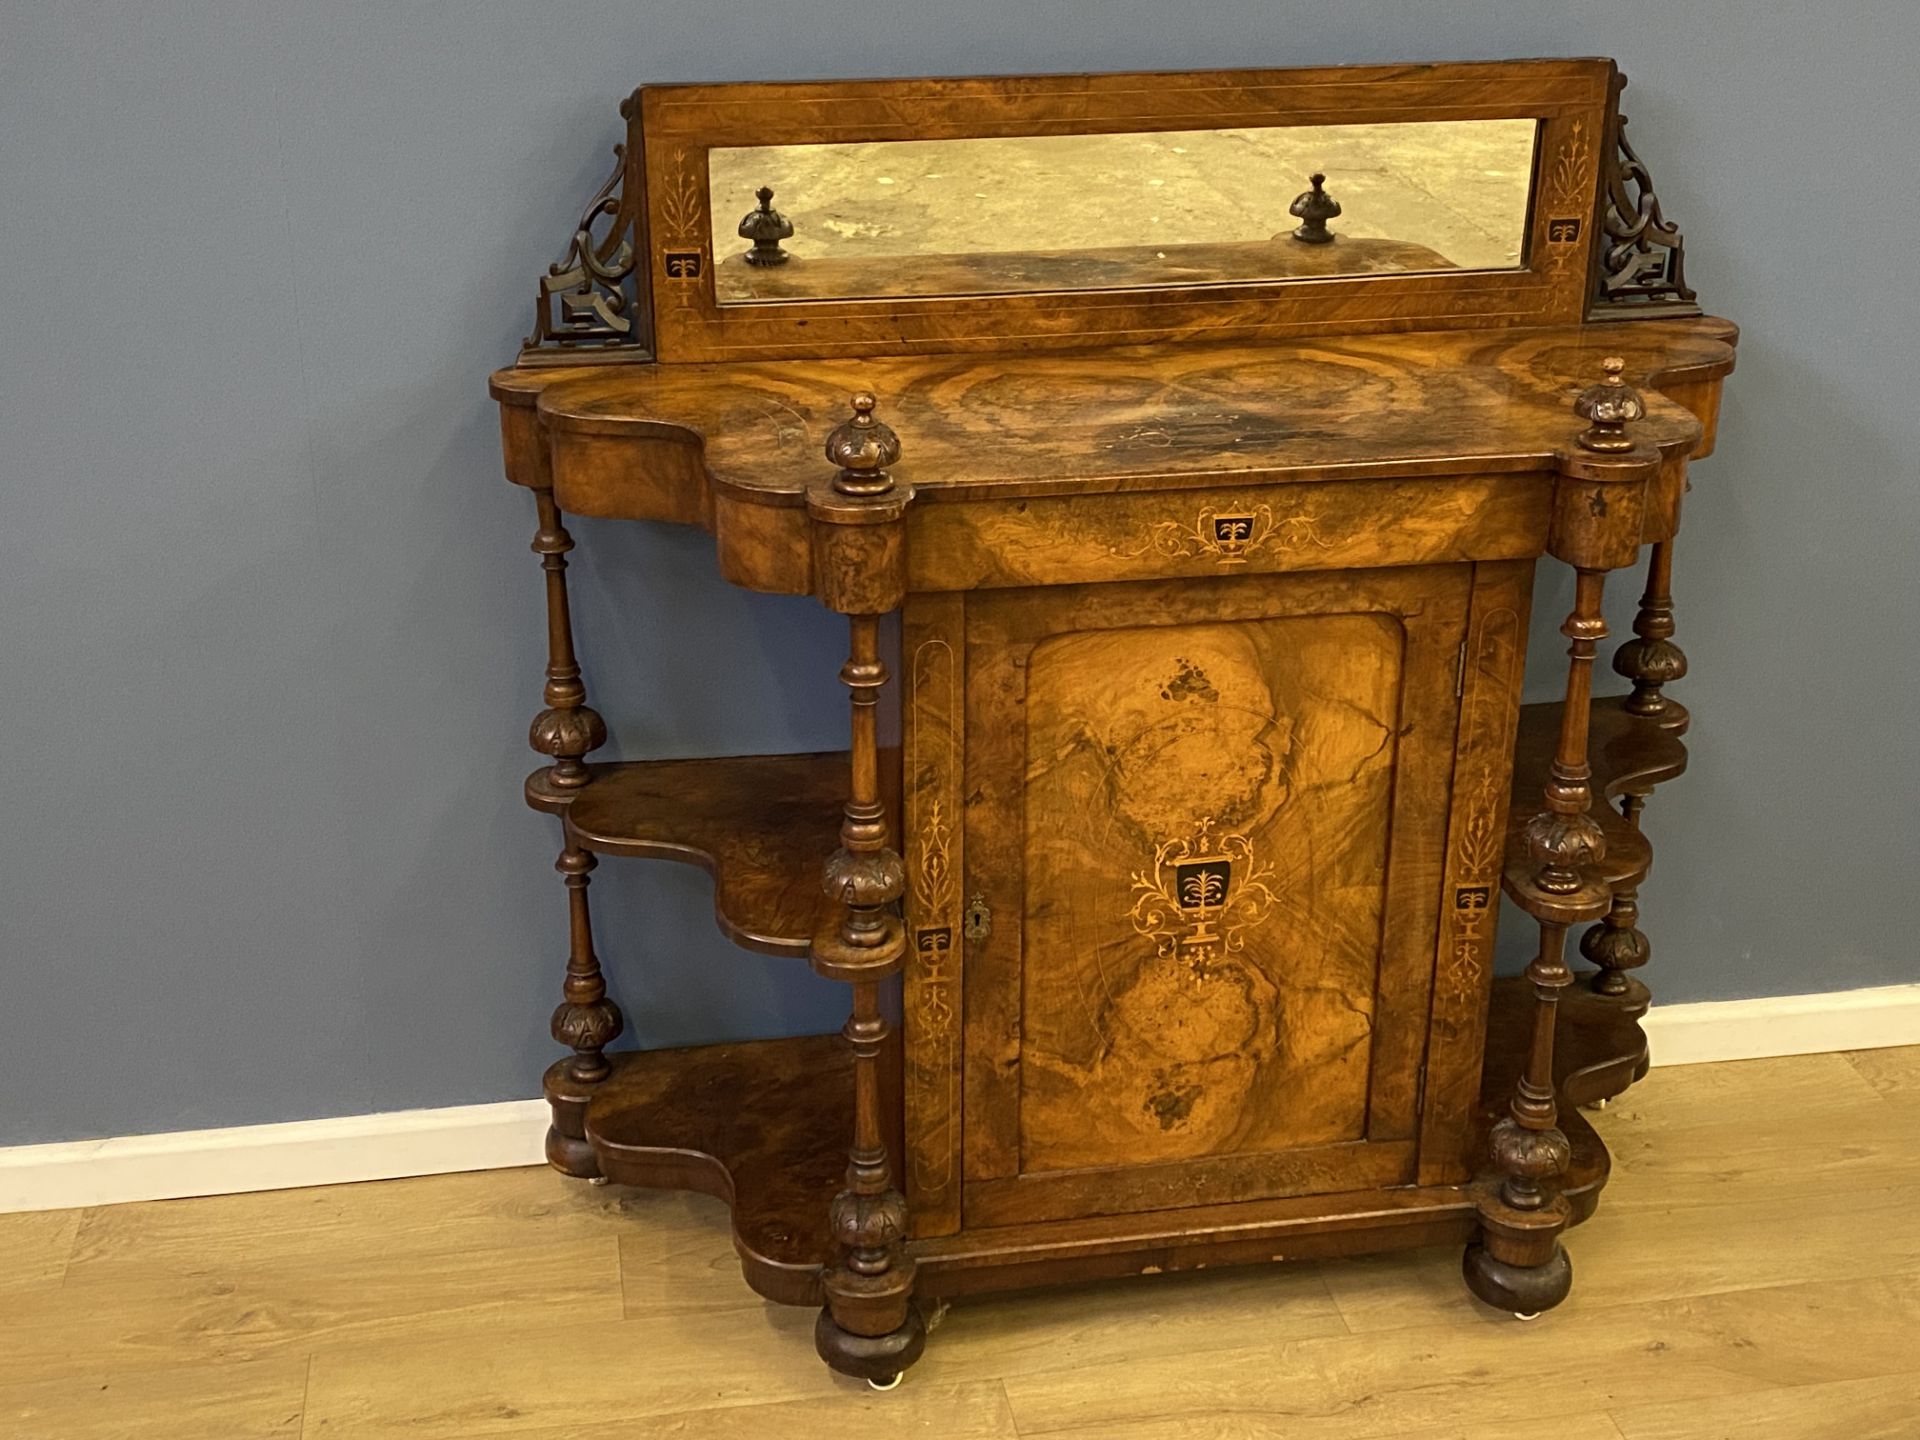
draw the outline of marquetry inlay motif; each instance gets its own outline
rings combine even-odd
[[[1212,557],[1220,567],[1244,565],[1249,557],[1268,547],[1287,552],[1312,547],[1331,549],[1334,544],[1319,533],[1316,516],[1298,515],[1276,518],[1270,505],[1261,504],[1243,511],[1223,512],[1210,507],[1202,510],[1192,524],[1170,519],[1153,524],[1135,548],[1113,547],[1110,553],[1119,558],[1137,559],[1151,553],[1171,558]]]
[[[1578,257],[1583,230],[1591,210],[1593,151],[1583,122],[1575,120],[1546,177],[1542,201],[1546,219],[1547,271],[1556,278],[1563,276]]]
[[[926,1191],[944,1191],[952,1182],[954,1147],[947,1132],[959,1108],[957,1046],[956,878],[952,864],[953,822],[947,799],[958,782],[958,756],[953,722],[958,702],[953,648],[945,639],[929,638],[915,649],[911,670],[911,692],[916,710],[908,772],[918,785],[909,874],[914,910],[912,999],[915,1043],[931,1057],[928,1073],[938,1075],[945,1090],[934,1135],[913,1150],[914,1183]]]
[[[1463,773],[1469,777],[1461,801],[1465,815],[1456,833],[1453,858],[1456,876],[1450,903],[1452,934],[1447,978],[1455,990],[1464,991],[1476,984],[1483,968],[1483,955],[1498,894],[1497,876],[1505,845],[1498,818],[1503,772],[1491,753],[1473,753],[1464,758]],[[1504,608],[1490,611],[1482,621],[1474,650],[1474,665],[1479,678],[1473,688],[1469,726],[1476,752],[1487,752],[1485,737],[1503,735],[1499,711],[1506,701],[1519,657],[1517,616],[1513,610]]]
[[[664,273],[669,279],[680,281],[698,280],[704,272],[708,247],[704,232],[703,209],[694,171],[684,150],[675,150],[672,159],[669,180],[662,193],[660,210],[663,223],[661,262]]]
[[[1179,956],[1200,979],[1206,977],[1210,965],[1222,955],[1244,949],[1246,931],[1264,921],[1279,898],[1268,882],[1274,879],[1274,867],[1257,859],[1252,841],[1244,834],[1217,834],[1212,817],[1205,817],[1187,834],[1158,844],[1150,866],[1132,874],[1134,899],[1127,915],[1137,933],[1154,940],[1159,957]]]

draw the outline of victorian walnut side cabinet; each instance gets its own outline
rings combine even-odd
[[[508,477],[534,498],[550,648],[527,802],[558,819],[571,946],[552,1034],[568,1052],[545,1073],[553,1167],[581,1179],[700,1190],[726,1199],[747,1285],[775,1302],[821,1307],[816,1344],[831,1368],[887,1387],[922,1353],[926,1312],[949,1296],[1102,1277],[1457,1243],[1475,1296],[1527,1318],[1569,1293],[1563,1233],[1595,1209],[1609,1159],[1577,1108],[1623,1091],[1647,1066],[1636,888],[1651,864],[1642,803],[1686,764],[1669,575],[1689,461],[1709,453],[1736,330],[1700,313],[1647,171],[1627,144],[1614,63],[1584,59],[1310,70],[642,87],[626,103],[616,166],[540,286],[535,327],[515,365],[494,375]],[[565,513],[701,527],[732,585],[815,598],[848,619],[846,752],[602,763],[568,611]],[[841,1034],[626,1052],[589,923],[589,879],[604,856],[680,860],[709,870],[725,935],[849,986],[851,1016]],[[1574,570],[1563,700],[1521,704],[1532,582],[1542,555]],[[1605,579],[1646,557],[1635,637],[1611,655],[1631,694],[1593,698]],[[1503,890],[1539,935],[1524,978],[1493,978],[1493,938]]]

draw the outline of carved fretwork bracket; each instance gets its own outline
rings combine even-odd
[[[1627,80],[1621,75],[1615,80],[1610,141],[1604,154],[1599,216],[1600,242],[1596,247],[1595,272],[1590,308],[1592,318],[1617,319],[1637,315],[1684,315],[1701,313],[1694,293],[1684,279],[1684,240],[1678,227],[1665,219],[1648,170],[1626,139],[1627,117],[1619,111],[1619,98]]]
[[[635,267],[644,239],[640,218],[645,205],[641,187],[630,180],[628,155],[639,153],[633,128],[628,143],[614,146],[615,168],[580,215],[565,255],[541,278],[533,332],[523,342],[520,364],[583,363],[651,359],[652,340],[648,298],[636,284]],[[621,110],[631,121],[633,100]]]

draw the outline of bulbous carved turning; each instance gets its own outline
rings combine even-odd
[[[1638,916],[1637,889],[1625,889],[1615,893],[1608,915],[1585,931],[1579,944],[1582,957],[1600,968],[1590,985],[1596,993],[1620,997],[1632,993],[1633,985],[1626,972],[1645,966],[1650,957],[1650,942],[1637,927]]]
[[[1583,809],[1576,813],[1547,809],[1535,814],[1526,826],[1525,835],[1529,855],[1535,865],[1536,881],[1542,890],[1558,894],[1569,894],[1579,889],[1581,882],[1580,870],[1604,857],[1605,849],[1604,835],[1596,821]]]
[[[582,1053],[580,1062],[571,1067],[576,1078],[586,1082],[605,1077],[608,1067],[601,1051],[623,1031],[624,1018],[616,1003],[607,998],[590,1002],[561,1002],[551,1018],[551,1032],[555,1040]]]
[[[1616,673],[1634,682],[1634,689],[1626,704],[1629,713],[1650,716],[1659,714],[1665,709],[1660,687],[1685,677],[1688,671],[1687,658],[1678,645],[1665,638],[1643,637],[1623,643],[1616,652],[1612,664]]]
[[[864,1195],[844,1190],[837,1195],[830,1208],[831,1235],[847,1250],[846,1263],[848,1268],[863,1274],[880,1273],[888,1267],[888,1251],[906,1237],[907,1211],[905,1200],[897,1191],[888,1190],[876,1195]]]
[[[1532,1130],[1524,1127],[1510,1116],[1497,1122],[1490,1135],[1489,1150],[1494,1163],[1508,1176],[1526,1183],[1531,1188],[1520,1190],[1521,1198],[1529,1202],[1519,1208],[1539,1208],[1540,1186],[1565,1172],[1571,1158],[1571,1145],[1559,1129]],[[1510,1193],[1508,1203],[1518,1203]]]
[[[537,714],[529,729],[529,744],[536,752],[551,757],[555,763],[549,780],[559,788],[579,788],[591,777],[582,757],[606,743],[607,731],[603,720],[593,709],[582,704],[569,708],[548,708]]]
[[[901,898],[905,889],[905,865],[900,856],[889,848],[866,854],[856,854],[842,846],[826,863],[822,888],[829,895],[854,910],[878,910]]]
[[[825,448],[826,458],[838,468],[832,484],[839,493],[858,496],[887,494],[895,484],[886,467],[898,462],[901,452],[900,440],[891,428],[874,417],[876,398],[869,392],[858,392],[850,398],[854,415],[830,432]]]

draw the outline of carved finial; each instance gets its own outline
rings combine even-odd
[[[897,435],[889,426],[874,417],[876,398],[870,392],[859,392],[850,397],[853,416],[836,427],[829,435],[825,449],[826,457],[839,469],[833,480],[834,489],[844,494],[867,496],[888,493],[895,483],[886,468],[898,460],[902,450]]]
[[[1324,190],[1325,174],[1315,173],[1310,176],[1311,188],[1297,197],[1290,207],[1289,213],[1303,221],[1292,233],[1294,240],[1310,244],[1324,244],[1332,242],[1336,238],[1327,228],[1327,221],[1340,215],[1343,207]]]
[[[745,256],[746,263],[758,266],[774,266],[786,263],[791,256],[780,247],[779,242],[794,235],[793,224],[771,207],[774,192],[771,187],[763,186],[756,192],[759,206],[745,215],[738,226],[738,235],[753,242],[753,247]]]
[[[1608,357],[1601,363],[1607,378],[1581,393],[1574,403],[1575,413],[1591,423],[1576,439],[1581,448],[1597,453],[1615,453],[1633,450],[1635,442],[1625,429],[1627,425],[1644,417],[1646,410],[1642,395],[1622,379],[1626,361],[1619,357]]]

